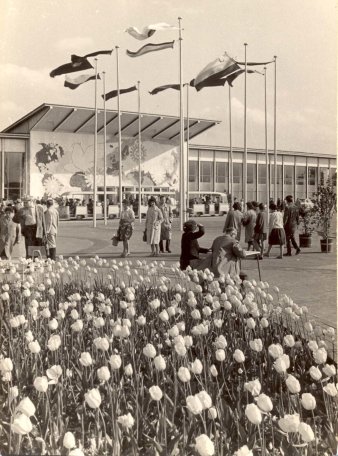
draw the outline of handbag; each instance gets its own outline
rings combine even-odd
[[[112,238],[112,244],[113,246],[117,246],[119,241],[119,239],[117,235],[114,235]]]
[[[147,242],[147,232],[146,229],[143,233],[143,242]]]

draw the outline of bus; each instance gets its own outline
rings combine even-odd
[[[189,211],[190,215],[197,216],[220,216],[225,215],[229,211],[230,207],[227,194],[218,192],[189,191]]]

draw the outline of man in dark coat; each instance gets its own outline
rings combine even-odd
[[[183,228],[184,232],[182,236],[181,243],[180,269],[185,270],[189,265],[193,267],[194,260],[199,260],[199,253],[207,253],[210,249],[202,248],[200,247],[197,239],[201,237],[205,234],[205,230],[202,224],[196,224],[195,220],[189,220],[185,222]],[[198,228],[198,231],[195,230]]]
[[[286,236],[286,242],[287,252],[286,256],[292,256],[291,249],[291,242],[296,251],[297,256],[301,251],[296,241],[294,236],[299,224],[299,210],[297,206],[293,202],[293,196],[289,195],[285,197],[286,206],[284,212],[283,223]]]

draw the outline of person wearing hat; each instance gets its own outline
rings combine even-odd
[[[199,253],[208,253],[210,249],[202,248],[200,247],[197,239],[201,237],[205,234],[205,230],[203,225],[197,224],[195,220],[191,219],[184,223],[183,228],[184,233],[182,234],[181,243],[180,267],[183,271],[189,266],[196,268],[200,260]]]
[[[59,214],[58,210],[54,206],[54,202],[52,198],[48,198],[46,204],[47,208],[45,212],[46,235],[45,237],[46,243],[47,257],[55,261],[56,259],[56,238],[58,230],[59,220]]]
[[[25,206],[19,210],[19,217],[21,228],[21,232],[25,239],[26,258],[30,258],[28,251],[28,246],[41,246],[46,232],[45,227],[45,219],[43,207],[40,205],[35,205],[34,198],[30,196],[26,196],[23,200]]]
[[[130,202],[125,198],[122,202],[123,209],[121,213],[118,231],[117,234],[119,241],[123,241],[123,252],[121,256],[125,257],[130,255],[129,244],[129,240],[132,236],[135,219],[135,215],[133,210],[131,207]]]
[[[14,245],[19,243],[19,225],[13,222],[14,210],[11,206],[7,206],[4,211],[4,216],[0,218],[0,254],[1,258],[11,259]]]
[[[148,201],[148,210],[146,215],[145,228],[147,244],[151,245],[151,256],[159,256],[159,246],[161,231],[161,225],[163,221],[163,217],[162,212],[156,205],[156,200],[154,197],[150,197]]]

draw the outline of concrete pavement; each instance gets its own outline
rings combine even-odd
[[[320,252],[320,245],[318,236],[314,233],[311,248],[303,249],[299,256],[285,257],[281,260],[275,258],[279,253],[279,248],[275,247],[271,252],[272,256],[260,262],[262,280],[268,281],[270,285],[277,285],[281,292],[287,294],[299,305],[305,305],[309,307],[310,313],[323,323],[332,326],[337,327],[337,302],[336,245],[333,253],[326,254]],[[122,244],[116,247],[112,246],[111,239],[117,230],[119,220],[109,220],[106,227],[101,219],[97,223],[97,227],[93,229],[93,222],[87,221],[63,221],[60,225],[57,246],[57,253],[66,256],[72,256],[76,255],[90,257],[96,255],[106,258],[118,258],[122,250]],[[130,260],[145,259],[150,262],[154,258],[149,258],[150,247],[141,240],[144,227],[144,220],[140,225],[137,220],[131,242],[131,253]],[[222,233],[225,217],[202,217],[196,220],[206,226],[206,235],[200,239],[200,245],[204,247],[210,247],[214,238]],[[179,230],[179,220],[174,219],[171,246],[172,254],[161,254],[161,258],[169,264],[179,261],[181,232]],[[247,259],[243,261],[242,268],[250,278],[258,279],[257,261],[253,259]]]

